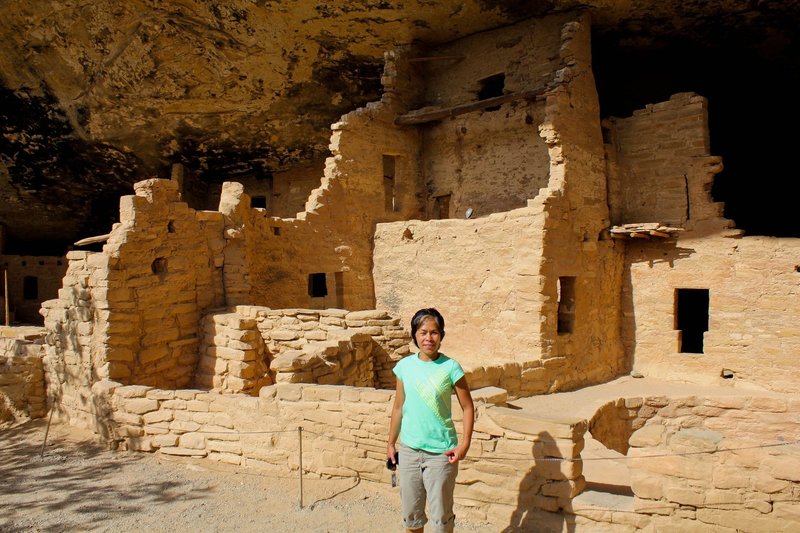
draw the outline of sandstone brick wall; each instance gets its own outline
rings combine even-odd
[[[196,385],[219,392],[243,392],[257,394],[261,386],[276,382],[333,384],[385,388],[395,388],[395,378],[391,370],[398,360],[409,353],[410,335],[400,324],[400,319],[392,317],[386,312],[377,310],[351,312],[339,309],[285,309],[277,310],[256,306],[237,306],[233,312],[212,312],[203,318],[203,339]]]
[[[723,371],[729,371],[733,382],[754,383],[773,390],[796,392],[800,389],[796,354],[800,352],[800,309],[796,303],[800,294],[800,275],[798,271],[800,240],[762,237],[729,238],[723,233],[698,232],[686,232],[672,244],[644,243],[628,243],[626,255],[625,290],[623,294],[626,346],[637,370],[651,377],[690,379],[697,382],[714,383],[731,382],[722,377]],[[681,353],[676,318],[676,292],[678,288],[709,289],[708,330],[703,336],[703,353]]]
[[[540,326],[540,280],[537,267],[541,260],[541,247],[536,241],[542,230],[544,218],[538,210],[530,207],[473,220],[413,221],[379,225],[375,233],[374,276],[378,307],[387,309],[407,324],[415,311],[423,307],[436,307],[446,318],[446,335],[442,345],[442,351],[470,367],[497,365],[507,362],[539,359],[541,351]]]
[[[1,327],[0,332],[0,422],[17,421],[25,417],[34,418],[46,416],[47,407],[43,361],[44,351],[44,333],[40,331],[30,331],[30,328],[11,328]]]
[[[670,399],[630,440],[630,456],[640,458],[629,461],[632,488],[636,496],[634,506],[637,513],[651,515],[656,529],[668,526],[678,530],[713,528],[749,531],[794,531],[800,524],[800,423],[796,415],[800,406],[799,399],[750,396]],[[671,456],[648,459],[648,455],[667,454]]]
[[[449,212],[440,214],[442,218],[463,218],[467,208],[473,208],[476,217],[526,206],[527,200],[536,196],[539,190],[548,185],[549,163],[547,146],[538,133],[538,127],[545,119],[543,102],[523,100],[503,104],[499,109],[472,112],[422,126],[422,152],[424,179],[428,195],[426,209],[427,217],[434,217],[434,197],[450,194]],[[560,31],[565,17],[547,17],[460,39],[430,51],[430,55],[447,57],[462,56],[463,60],[435,61],[415,66],[427,91],[425,105],[437,107],[448,107],[477,101],[482,79],[501,74],[505,76],[502,94],[531,90],[549,83],[559,66]]]
[[[144,386],[124,386],[103,380],[95,384],[94,390],[106,410],[102,431],[123,448],[202,458],[255,468],[268,465],[296,470],[299,466],[299,427],[303,428],[303,468],[308,472],[331,475],[355,476],[380,481],[389,480],[385,465],[385,447],[394,392],[377,389],[321,385],[279,384],[262,388],[258,397],[227,394],[223,395],[193,390],[162,390]],[[550,512],[563,508],[584,487],[580,461],[551,461],[546,458],[579,458],[586,426],[584,421],[567,418],[546,420],[518,415],[518,411],[485,405],[481,399],[504,401],[491,390],[485,395],[475,391],[479,407],[470,457],[462,463],[456,491],[456,500],[464,514],[504,523],[535,508]]]
[[[5,270],[8,278],[8,295],[3,294],[3,280],[0,276],[0,322],[5,323],[5,309],[2,298],[8,298],[10,312],[14,322],[19,322],[31,324],[42,324],[42,318],[38,312],[42,301],[56,297],[61,283],[61,279],[66,271],[66,259],[61,257],[0,255],[0,270]],[[36,298],[25,298],[24,292],[25,278],[36,277],[37,294]]]
[[[198,326],[202,309],[222,304],[223,221],[221,213],[195,212],[179,199],[177,182],[166,180],[146,180],[135,185],[136,195],[123,197],[120,202],[120,223],[116,224],[102,253],[68,252],[69,264],[58,299],[43,302],[42,309],[46,328],[53,333],[48,339],[48,371],[50,383],[62,409],[89,424],[93,423],[94,404],[90,388],[96,380],[109,378],[131,383],[148,383],[171,388],[191,384],[199,348]]]
[[[397,128],[393,123],[395,116],[404,111],[402,99],[396,97],[395,54],[388,54],[384,83],[388,90],[382,100],[347,114],[332,126],[329,157],[318,187],[310,193],[303,212],[297,214],[297,218],[279,219],[252,210],[244,215],[244,249],[239,253],[247,261],[248,296],[228,301],[229,305],[250,303],[277,308],[343,308],[354,310],[374,308],[374,290],[370,273],[372,266],[372,237],[376,222],[409,218],[420,212],[420,204],[416,197],[419,181],[417,162],[419,144],[417,131]],[[385,155],[395,157],[394,206],[387,210],[383,160]],[[323,299],[314,299],[309,290],[309,274],[325,274],[329,294]]]
[[[538,131],[549,149],[549,183],[525,207],[479,219],[380,224],[375,234],[374,275],[378,306],[408,318],[418,307],[434,306],[444,313],[448,331],[442,350],[471,368],[539,361],[538,366],[509,368],[508,373],[517,375],[502,387],[514,394],[524,390],[541,392],[608,379],[625,370],[619,331],[619,292],[622,280],[622,247],[601,234],[608,226],[604,151],[600,131],[598,101],[591,72],[589,19],[582,18],[558,25],[558,65],[563,67],[553,75],[560,85],[546,99],[545,115]],[[568,277],[575,279],[575,327],[573,332],[558,334],[559,278]]]
[[[672,96],[668,101],[650,105],[633,113],[632,118],[611,118],[604,124],[611,134],[613,149],[609,151],[609,158],[619,166],[609,186],[612,220],[615,224],[649,222],[658,222],[669,225],[681,225],[691,219],[698,220],[722,216],[722,204],[712,202],[709,196],[714,174],[706,175],[696,166],[704,161],[719,166],[714,172],[720,171],[719,158],[711,158],[706,98],[692,93],[680,93]]]

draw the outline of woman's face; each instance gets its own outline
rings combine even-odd
[[[421,352],[430,358],[434,359],[438,356],[438,352],[441,342],[441,333],[437,322],[431,317],[424,318],[416,332],[415,337],[416,342]]]

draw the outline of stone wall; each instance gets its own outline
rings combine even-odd
[[[550,27],[557,37],[558,65],[563,67],[554,74],[554,89],[547,95],[544,120],[538,129],[549,153],[549,182],[525,207],[474,220],[418,221],[380,225],[375,234],[374,275],[378,306],[408,318],[418,307],[434,306],[444,313],[448,327],[442,350],[471,368],[520,364],[508,373],[523,372],[529,376],[503,386],[512,394],[521,390],[550,391],[608,379],[625,370],[619,333],[619,294],[622,278],[622,248],[602,234],[608,225],[604,152],[600,131],[599,108],[591,70],[589,21],[584,18]],[[572,281],[574,329],[559,331],[560,284],[567,278]],[[521,368],[523,362],[538,361],[537,367]]]
[[[520,99],[494,108],[464,114],[422,126],[422,152],[424,180],[427,193],[426,212],[428,218],[463,218],[467,208],[472,208],[476,217],[526,206],[527,200],[535,197],[548,183],[549,163],[547,146],[538,134],[538,128],[545,119],[543,101]],[[565,17],[550,17],[528,21],[509,27],[464,38],[432,50],[427,54],[437,57],[460,57],[464,59],[434,61],[416,66],[427,91],[425,105],[447,107],[473,102],[479,99],[482,81],[493,76],[503,76],[493,96],[532,90],[549,84],[558,66],[559,33]],[[449,212],[435,213],[435,197],[449,195]]]
[[[608,151],[609,160],[618,164],[609,181],[609,199],[612,222],[616,224],[650,222],[680,226],[691,220],[697,221],[722,216],[722,204],[711,202],[710,194],[714,173],[704,172],[698,167],[706,162],[718,165],[715,171],[721,170],[718,158],[711,158],[706,99],[693,93],[680,93],[672,96],[668,101],[650,105],[633,113],[632,117],[623,119],[613,118],[603,123],[614,147]]]
[[[762,237],[729,238],[724,231],[712,233],[697,231],[684,233],[673,243],[637,242],[627,244],[624,300],[626,316],[625,329],[626,345],[638,371],[652,377],[685,379],[702,383],[736,382],[753,384],[774,390],[796,392],[800,389],[800,372],[795,355],[800,352],[800,310],[796,303],[800,294],[800,275],[798,265],[800,254],[800,239],[781,239]],[[702,336],[702,353],[681,353],[681,330],[677,329],[676,291],[680,288],[708,289],[708,330]]]
[[[30,418],[42,417],[46,415],[47,407],[43,360],[44,350],[44,331],[28,328],[18,328],[0,327],[0,423]]]
[[[800,406],[799,399],[750,396],[670,399],[630,440],[630,459],[631,485],[635,495],[634,506],[637,513],[652,516],[657,531],[667,524],[676,530],[695,530],[707,528],[753,531],[794,531],[800,523],[800,424],[796,415]],[[662,454],[670,455],[650,460],[646,456]]]
[[[94,391],[106,411],[101,430],[122,448],[201,458],[256,468],[268,465],[295,470],[299,467],[299,428],[302,427],[303,471],[324,475],[339,475],[386,482],[385,449],[394,392],[378,389],[320,385],[279,384],[262,388],[258,397],[227,394],[223,395],[193,390],[161,390],[143,386],[124,386],[103,380],[95,384]],[[510,523],[529,512],[553,513],[568,505],[570,499],[584,487],[580,461],[562,460],[579,458],[586,426],[584,421],[566,418],[547,420],[521,415],[514,410],[486,405],[488,401],[504,402],[504,395],[495,391],[475,391],[477,418],[470,454],[461,466],[455,498],[462,514],[498,523]],[[456,408],[454,416],[458,428],[460,413]]]
[[[375,234],[375,265],[373,270],[378,307],[386,309],[408,321],[416,310],[423,307],[436,307],[446,319],[446,334],[442,346],[443,351],[469,367],[501,365],[508,362],[538,359],[540,352],[538,295],[540,291],[536,267],[541,260],[541,248],[537,245],[536,236],[541,234],[545,218],[539,210],[530,207],[473,220],[414,221],[379,225]]]
[[[58,299],[44,302],[42,308],[46,328],[53,333],[48,339],[50,385],[62,408],[90,425],[94,422],[91,384],[100,379],[115,379],[127,383],[149,384],[172,388],[189,385],[193,377],[199,346],[198,326],[201,313],[205,308],[222,305],[223,290],[220,272],[223,265],[223,219],[220,213],[194,211],[179,200],[178,182],[169,180],[146,180],[135,185],[136,195],[123,197],[120,202],[120,223],[114,225],[108,241],[100,253],[68,252],[69,264]]]
[[[273,382],[333,384],[385,388],[395,388],[395,379],[392,369],[399,359],[410,353],[411,338],[398,319],[378,310],[349,312],[341,309],[285,309],[277,310],[256,306],[237,306],[232,312],[211,312],[203,318],[203,336],[196,385],[213,391],[257,394],[260,388]]]
[[[8,295],[5,295],[2,286],[4,280],[0,279],[0,289],[3,293],[0,299],[0,322],[5,323],[5,308],[3,302],[3,298],[7,297],[12,321],[30,324],[42,324],[42,318],[38,311],[42,301],[56,297],[61,283],[61,279],[66,271],[66,259],[61,257],[0,255],[0,264],[7,274],[8,280]],[[26,296],[25,291],[26,283],[31,284],[29,290],[35,289],[35,296],[32,292]],[[25,278],[34,278],[28,282]]]

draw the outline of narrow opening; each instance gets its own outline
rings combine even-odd
[[[393,212],[397,210],[396,190],[395,186],[396,168],[396,156],[387,155],[383,155],[383,181],[384,187],[385,209],[388,212]]]
[[[38,300],[38,278],[35,276],[25,276],[23,279],[23,298],[26,300]]]
[[[267,209],[267,198],[263,194],[258,196],[253,196],[251,199],[251,208],[260,208]]]
[[[273,235],[278,236],[280,236],[281,232],[280,227],[272,227],[272,229]]]
[[[45,261],[40,260],[38,263],[40,266],[44,266],[45,265]]]
[[[478,100],[484,100],[504,95],[504,90],[505,74],[501,73],[479,80],[480,88],[478,92]],[[484,111],[495,111],[500,109],[500,105],[486,107]]]
[[[163,274],[167,272],[167,259],[162,257],[154,259],[151,265],[151,271],[155,274]]]
[[[677,288],[675,294],[675,326],[680,332],[680,353],[704,353],[703,338],[705,332],[709,330],[709,289],[689,289]]]
[[[434,198],[433,215],[432,219],[445,219],[450,217],[450,202],[451,194],[443,195]]]
[[[174,221],[170,220],[168,223],[168,228],[167,226],[168,233],[175,233],[176,231]]]
[[[575,277],[558,277],[558,311],[557,334],[567,334],[573,332],[575,320]]]
[[[308,283],[308,292],[311,297],[325,297],[328,293],[325,273],[313,273],[309,274]]]

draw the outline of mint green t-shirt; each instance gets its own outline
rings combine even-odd
[[[405,396],[402,412],[400,439],[406,446],[434,453],[442,453],[457,446],[457,433],[452,420],[451,405],[451,396],[454,390],[455,383],[465,375],[459,363],[440,353],[438,359],[429,362],[421,360],[418,353],[406,357],[397,363],[393,371],[403,384]]]

